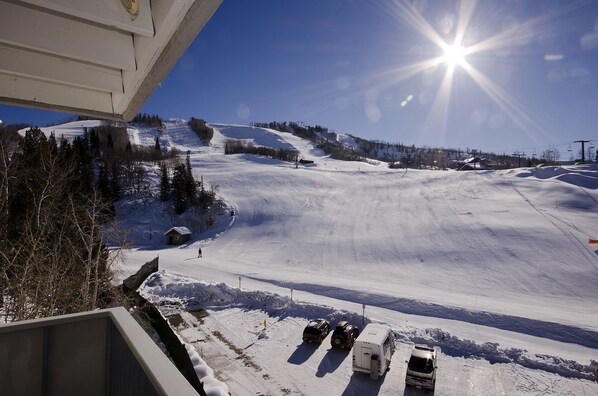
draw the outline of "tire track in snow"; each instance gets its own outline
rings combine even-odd
[[[598,349],[598,332],[569,325],[515,316],[500,314],[484,311],[477,311],[431,303],[405,298],[398,298],[382,294],[362,292],[331,286],[277,281],[258,277],[246,276],[251,279],[273,284],[283,287],[360,304],[364,303],[368,305],[408,314],[460,321],[549,339],[562,342],[572,343],[592,348]]]
[[[144,293],[165,301],[176,295],[173,305],[168,306],[167,311],[194,308],[200,308],[220,313],[226,318],[231,308],[244,312],[248,310],[258,310],[262,315],[264,311],[278,323],[287,318],[304,318],[323,317],[335,322],[342,319],[358,323],[362,316],[354,311],[337,310],[331,306],[296,302],[275,293],[256,291],[243,291],[221,284],[194,283],[191,278],[162,272],[151,276],[146,284]],[[461,339],[439,328],[415,329],[405,329],[394,330],[395,339],[401,344],[433,344],[441,347],[444,355],[465,358],[467,363],[473,361],[468,359],[483,359],[491,363],[513,363],[517,374],[520,367],[556,374],[569,378],[593,379],[593,374],[586,371],[583,364],[551,355],[528,354],[526,350],[514,348],[501,348],[498,343],[490,342],[479,343],[468,339]],[[545,381],[536,381],[528,375],[525,386],[533,386],[533,391],[546,389]],[[251,339],[233,337],[241,342],[246,347],[257,344],[253,341],[256,333],[252,333]],[[477,385],[484,383],[475,379],[478,375],[468,376]],[[487,389],[479,388],[472,394],[484,394]],[[550,381],[551,386],[556,386],[558,382]],[[464,366],[475,368],[476,364],[468,365]],[[167,304],[161,304],[161,310],[165,308]],[[162,277],[166,277],[167,281],[163,282]]]

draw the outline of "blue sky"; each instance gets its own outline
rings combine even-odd
[[[578,150],[576,139],[598,139],[598,2],[570,0],[481,0],[474,2],[419,0],[410,1],[310,0],[225,0],[214,16],[144,106],[142,112],[157,113],[164,118],[195,116],[209,121],[245,124],[256,121],[298,121],[325,126],[340,133],[350,133],[361,137],[408,144],[477,149],[502,153],[522,152],[539,154],[553,144],[566,160],[569,145]],[[0,105],[0,118],[7,122],[26,122],[41,124],[64,119],[66,115]],[[463,63],[445,62],[441,41],[453,46],[456,37],[462,37],[460,46],[466,54]]]

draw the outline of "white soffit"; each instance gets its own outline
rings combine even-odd
[[[0,0],[0,102],[10,104],[119,120],[129,120],[134,117],[158,84],[167,74],[220,5],[223,0]],[[132,6],[130,12],[124,5]]]

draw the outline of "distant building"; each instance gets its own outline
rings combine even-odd
[[[485,158],[473,157],[463,160],[457,162],[457,170],[484,170],[491,169],[491,165],[489,160]]]
[[[173,227],[167,231],[164,235],[166,238],[167,244],[172,245],[179,245],[184,243],[188,241],[191,236],[191,232],[188,228],[184,227]]]

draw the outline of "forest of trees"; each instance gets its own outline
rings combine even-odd
[[[160,163],[160,200],[165,202],[171,200],[174,212],[178,215],[183,214],[188,208],[193,208],[197,209],[199,213],[206,213],[216,199],[216,186],[207,189],[202,180],[196,180],[192,174],[192,169],[190,161],[190,154],[188,151],[184,165],[177,162],[172,170],[172,176],[170,175],[171,171],[165,161]],[[209,219],[207,226],[211,226]]]
[[[320,125],[312,126],[302,124],[294,122],[271,122],[269,123],[253,123],[254,126],[273,129],[284,132],[288,132],[314,143],[316,147],[324,152],[334,159],[349,161],[368,161],[363,151],[345,147],[341,142],[337,141],[335,133]]]
[[[152,115],[144,113],[139,113],[133,118],[132,123],[138,124],[142,124],[147,126],[156,127],[160,129],[163,128],[163,120],[156,114],[157,115]]]
[[[204,120],[192,117],[188,123],[190,127],[196,134],[201,140],[204,145],[209,145],[213,136],[214,132],[213,128],[209,127]]]
[[[124,240],[122,231],[113,226],[114,203],[126,195],[135,194],[158,197],[178,215],[191,207],[206,212],[216,198],[216,187],[205,188],[203,182],[193,179],[189,155],[185,164],[181,164],[176,153],[162,150],[157,136],[154,145],[143,147],[130,145],[125,127],[107,124],[84,130],[84,134],[69,141],[57,138],[53,133],[48,137],[38,128],[30,128],[23,137],[16,132],[24,126],[0,126],[0,313],[5,322],[66,314],[106,307],[115,296],[111,267],[118,256]],[[158,192],[149,172],[156,167],[160,167],[162,178]]]
[[[469,149],[464,150],[440,147],[418,147],[414,145],[408,146],[401,143],[391,143],[378,140],[369,140],[348,134],[355,143],[354,147],[348,147],[338,140],[335,132],[319,125],[314,126],[306,125],[300,122],[280,122],[275,121],[266,123],[252,123],[253,126],[272,129],[293,134],[304,139],[312,141],[316,147],[320,149],[332,158],[341,160],[366,162],[371,159],[387,162],[390,168],[421,168],[444,169],[448,167],[460,169],[459,160],[475,157],[482,159],[485,164],[493,169],[507,169],[519,166],[534,166],[540,163],[549,164],[556,164],[560,153],[554,147],[546,150],[538,157],[534,156],[520,159],[517,154],[505,154],[483,153],[477,150]],[[587,159],[593,158],[593,152],[588,151]],[[598,160],[598,151],[596,155]]]
[[[298,151],[291,149],[276,149],[268,147],[256,146],[252,143],[234,139],[227,139],[225,143],[225,154],[230,154],[245,153],[263,156],[290,162],[294,162],[298,160]]]
[[[110,216],[109,204],[101,195],[96,187],[90,146],[87,140],[78,137],[71,143],[64,141],[58,142],[53,135],[48,138],[37,128],[27,130],[24,138],[15,141],[0,132],[0,253],[0,302],[3,306],[4,320],[10,321],[57,315],[104,307],[111,300],[112,292],[110,264],[113,259],[105,244],[106,226]]]

